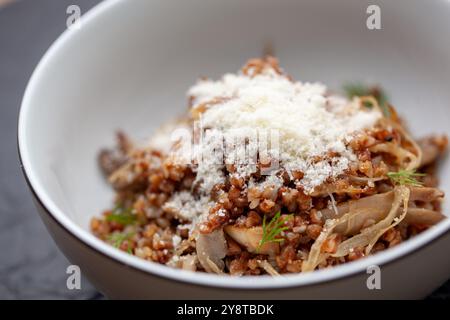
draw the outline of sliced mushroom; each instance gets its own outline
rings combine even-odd
[[[280,276],[280,275],[270,263],[266,260],[257,260],[258,266],[264,269],[269,275],[274,276]]]
[[[223,229],[219,229],[207,234],[199,234],[196,241],[196,246],[197,256],[200,263],[207,272],[212,273],[219,273],[223,270],[225,265],[223,259],[226,255],[227,251],[227,247],[226,240],[224,234]]]
[[[102,149],[98,157],[98,162],[105,176],[108,177],[126,163],[128,159],[128,155],[134,147],[132,142],[125,133],[120,131],[116,133],[117,146],[112,149]]]
[[[98,158],[98,163],[105,177],[109,177],[112,173],[119,169],[121,166],[125,164],[127,160],[126,156],[114,149],[104,149],[99,152]]]
[[[391,207],[395,194],[391,191],[382,194],[378,194],[345,203],[337,206],[337,215],[334,209],[326,209],[321,211],[323,221],[338,218],[349,212],[359,212],[354,218],[336,227],[335,231],[345,235],[353,235],[357,233],[370,222],[375,223],[386,217]],[[426,225],[433,225],[441,220],[444,216],[437,212],[423,209],[418,211],[417,208],[409,208],[405,220],[410,223],[415,224],[420,222]],[[437,200],[443,197],[444,193],[438,189],[432,188],[412,187],[409,201],[426,201],[428,202]],[[430,211],[430,217],[425,217],[426,213]]]
[[[446,218],[442,213],[435,211],[427,209],[421,208],[409,208],[406,216],[404,220],[406,223],[416,225],[422,225],[429,226],[434,225]]]
[[[135,164],[132,162],[127,162],[122,166],[111,174],[108,179],[110,184],[112,185],[115,190],[120,191],[130,190],[130,191],[143,189],[148,184],[147,175],[135,171]]]
[[[448,138],[445,136],[429,136],[431,137],[426,137],[419,140],[418,143],[423,153],[422,161],[421,162],[421,166],[425,166],[432,163],[444,152],[447,147],[448,142]]]
[[[418,201],[431,202],[444,197],[444,192],[440,190],[435,188],[419,187],[412,187],[411,190],[410,201]]]
[[[234,240],[238,243],[246,248],[248,252],[255,253],[264,254],[268,255],[273,256],[279,253],[280,248],[278,243],[273,242],[269,242],[259,247],[260,242],[263,236],[263,231],[262,227],[254,227],[248,228],[229,225],[224,228],[226,233]]]
[[[197,261],[197,257],[195,254],[191,254],[189,255],[188,255],[180,257],[181,263],[181,268],[185,270],[194,271],[198,270],[197,269],[196,265]]]
[[[388,192],[383,194],[379,194],[359,199],[360,200],[350,201],[337,206],[337,215],[334,209],[326,209],[321,211],[323,221],[330,219],[335,219],[340,217],[349,212],[359,212],[360,214],[354,216],[354,218],[345,223],[340,225],[335,228],[336,232],[347,235],[352,235],[358,233],[365,224],[369,221],[379,221],[385,217],[391,208],[394,197],[394,192]]]

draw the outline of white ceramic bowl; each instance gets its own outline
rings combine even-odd
[[[273,1],[257,0],[207,1],[127,1],[111,0],[102,3],[84,16],[81,28],[64,33],[47,52],[33,74],[23,99],[19,123],[19,148],[25,174],[42,218],[61,249],[104,294],[116,298],[345,298],[422,298],[449,278],[450,274],[450,219],[399,246],[368,258],[328,270],[279,278],[232,278],[177,270],[138,259],[115,249],[90,235],[88,225],[90,218],[109,206],[112,200],[112,192],[103,180],[96,165],[96,155],[100,148],[111,143],[115,129],[121,128],[135,137],[146,137],[160,124],[186,108],[185,90],[201,75],[216,77],[225,72],[237,70],[247,58],[259,56],[265,43],[271,41],[282,64],[297,80],[320,80],[337,90],[345,82],[357,80],[380,83],[387,89],[393,102],[408,120],[416,135],[434,132],[449,134],[450,68],[450,42],[446,41],[450,30],[450,1],[380,1],[382,29],[369,31],[366,27],[366,1]],[[366,268],[374,264],[381,266],[382,290],[368,290]],[[450,191],[449,161],[445,161],[441,175],[443,190]]]

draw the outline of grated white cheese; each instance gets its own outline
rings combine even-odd
[[[236,164],[238,174],[243,177],[248,176],[255,171],[255,153],[259,151],[260,144],[265,141],[268,156],[285,169],[303,171],[304,177],[298,182],[309,194],[329,178],[343,173],[356,158],[354,154],[346,145],[356,133],[373,126],[382,115],[378,110],[361,110],[357,100],[349,101],[339,96],[327,95],[325,86],[318,83],[308,83],[294,82],[268,68],[263,74],[252,77],[241,74],[226,74],[220,81],[202,80],[189,90],[188,95],[193,98],[193,107],[220,97],[223,101],[212,105],[202,113],[202,127],[212,129],[206,133],[201,145],[197,146],[196,153],[203,153],[203,161],[198,162],[197,181],[202,182],[202,189],[207,193],[214,184],[223,182],[223,161]],[[215,151],[222,138],[227,144],[224,153],[217,155]],[[325,158],[330,151],[339,154],[331,160],[316,161],[318,157]],[[242,158],[247,161],[238,161]]]
[[[175,234],[176,235],[173,235],[172,239],[173,247],[176,248],[177,248],[179,244],[180,244],[182,240],[181,237]]]
[[[191,192],[186,191],[182,191],[174,194],[162,207],[163,211],[170,213],[177,217],[179,219],[183,221],[194,222],[191,224],[195,224],[206,216],[211,205],[210,200],[208,196],[204,196],[199,199],[195,199]]]
[[[249,188],[256,188],[261,191],[264,191],[265,188],[268,187],[272,188],[275,193],[283,186],[283,179],[278,176],[274,175],[270,175],[266,177],[266,179],[259,183],[257,183],[252,179],[249,180],[248,185]]]
[[[147,144],[151,148],[162,152],[166,154],[170,152],[173,146],[181,137],[180,137],[183,132],[190,134],[190,129],[188,125],[184,122],[178,121],[174,121],[166,124],[157,129],[153,134]],[[191,137],[189,135],[186,139]]]

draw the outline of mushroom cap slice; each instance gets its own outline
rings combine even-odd
[[[219,229],[207,234],[199,234],[196,241],[196,246],[197,256],[200,263],[207,272],[212,273],[221,273],[225,266],[223,259],[226,255],[227,251],[227,245],[223,230],[224,229]]]
[[[260,242],[263,237],[263,228],[259,226],[250,228],[233,226],[234,225],[229,225],[224,228],[226,233],[234,240],[238,243],[246,248],[249,252],[253,253],[264,254],[274,256],[279,253],[280,249],[278,243],[274,242],[269,242],[259,247]]]

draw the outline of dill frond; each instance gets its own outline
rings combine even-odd
[[[136,216],[132,214],[132,209],[128,208],[124,208],[123,206],[119,205],[117,205],[113,210],[111,214],[106,217],[106,220],[110,222],[115,222],[120,224],[124,226],[132,224],[136,222]]]
[[[280,212],[277,212],[268,224],[267,221],[266,216],[264,216],[263,221],[263,236],[259,244],[257,252],[264,244],[272,242],[281,242],[285,240],[279,237],[282,232],[288,229],[288,227],[284,226],[285,222],[289,219],[290,216],[282,218]]]
[[[385,117],[389,118],[391,116],[391,112],[389,106],[388,99],[386,94],[380,87],[376,86],[370,87],[365,85],[361,83],[351,83],[344,85],[343,89],[349,99],[351,99],[354,97],[373,96],[377,101]],[[372,108],[374,106],[366,104],[364,105],[368,108]]]
[[[426,174],[421,173],[417,173],[416,170],[403,170],[403,169],[396,172],[389,172],[387,175],[391,180],[394,184],[402,185],[419,187],[423,185],[421,181],[416,180],[420,177],[426,176]]]

